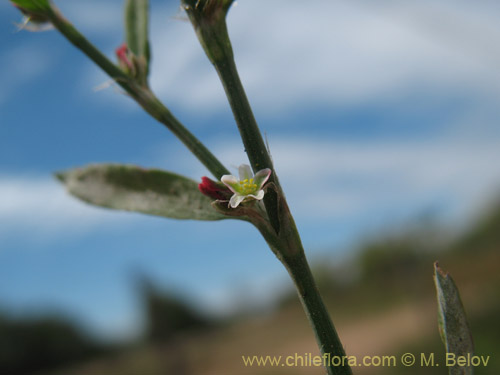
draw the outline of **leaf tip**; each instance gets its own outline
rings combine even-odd
[[[439,264],[439,261],[435,261],[434,264],[434,272],[436,277],[439,276],[444,278],[448,276],[448,273],[442,270],[442,269]]]

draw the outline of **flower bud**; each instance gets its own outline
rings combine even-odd
[[[27,1],[21,1],[17,0],[12,2],[13,6],[20,10],[23,15],[23,22],[18,26],[22,29],[25,29],[31,31],[43,31],[51,28],[51,22],[48,15],[49,7],[48,1],[47,3],[43,2],[41,4],[33,2]]]
[[[118,59],[119,64],[122,69],[127,72],[133,72],[134,70],[134,65],[130,59],[129,56],[130,54],[129,49],[126,43],[123,43],[122,45],[118,47],[115,51],[115,53]]]
[[[225,186],[219,183],[214,181],[207,177],[202,177],[202,182],[198,186],[201,193],[213,199],[226,201],[230,199],[232,192]]]
[[[182,5],[188,16],[197,34],[199,40],[205,51],[210,61],[214,64],[232,57],[233,53],[228,34],[225,19],[229,9],[234,0],[181,0]]]

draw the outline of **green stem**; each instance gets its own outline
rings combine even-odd
[[[161,102],[156,97],[147,86],[140,84],[115,65],[94,46],[67,20],[62,15],[56,7],[52,4],[48,16],[55,28],[61,32],[70,42],[84,53],[115,81],[119,85],[148,113],[154,118],[163,124],[177,136],[184,144],[207,168],[217,179],[229,172],[217,158],[188,130],[183,126]]]
[[[295,285],[298,295],[307,317],[313,329],[319,348],[324,359],[324,364],[329,375],[350,375],[352,372],[346,359],[346,355],[343,346],[320,294],[307,261],[301,240],[293,218],[285,202],[280,202],[281,211],[283,211],[281,215],[284,219],[284,229],[278,237],[271,229],[260,223],[255,224],[274,253],[286,268]],[[340,359],[341,366],[333,366],[340,361],[331,362],[332,358]]]
[[[225,90],[227,96],[247,153],[250,161],[257,170],[265,168],[273,168],[272,161],[269,155],[264,141],[253,113],[238,73],[236,65],[233,58],[228,58],[215,61],[214,65]]]
[[[296,287],[301,302],[306,313],[308,319],[313,328],[322,355],[324,359],[324,364],[329,375],[347,375],[352,373],[346,359],[346,355],[343,347],[316,285],[303,251],[293,259],[284,261],[284,263]],[[334,357],[337,359],[332,363]],[[334,365],[340,363],[338,366]]]
[[[254,172],[268,167],[273,171],[268,182],[274,184],[276,191],[269,191],[264,198],[264,202],[271,224],[276,232],[280,233],[280,219],[278,215],[278,195],[283,195],[273,164],[258,126],[239,76],[235,62],[225,20],[226,13],[232,1],[220,1],[217,5],[213,5],[209,2],[193,2],[193,0],[184,0],[185,9],[195,29],[199,39],[209,59],[214,66],[219,76],[228,99],[246,151]]]
[[[305,256],[301,240],[281,188],[264,141],[257,124],[238,74],[228,33],[225,17],[231,1],[183,0],[184,7],[193,25],[207,56],[214,66],[222,82],[246,150],[254,171],[264,168],[269,168],[273,170],[264,201],[269,223],[258,220],[253,221],[275,254],[285,266],[294,282],[306,314],[313,328],[321,352],[327,357],[336,357],[345,358],[345,352],[316,286]],[[340,366],[334,366],[329,362],[326,367],[329,375],[348,375],[353,374],[348,364],[344,363]]]
[[[270,221],[275,231],[280,233],[280,219],[278,215],[278,194],[282,196],[280,184],[271,159],[260,131],[257,124],[242,84],[233,58],[227,58],[219,61],[215,61],[214,65],[223,85],[239,130],[242,140],[250,162],[255,172],[261,169],[270,168],[273,172],[270,177],[269,182],[274,184],[278,190],[278,193],[272,190],[268,191],[264,198],[264,203],[269,216]]]
[[[286,268],[295,285],[300,300],[307,317],[313,329],[319,348],[324,360],[323,364],[327,370],[327,375],[351,375],[352,373],[348,363],[345,351],[325,305],[324,304],[307,261],[301,241],[293,221],[287,224],[288,231],[286,235],[278,237],[271,228],[267,226],[261,221],[252,221],[259,230],[274,253]],[[334,357],[335,361],[331,362]]]

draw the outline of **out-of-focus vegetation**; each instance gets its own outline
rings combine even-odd
[[[29,319],[15,319],[0,315],[0,374],[5,375],[31,374],[40,369],[58,367],[77,361],[80,361],[110,352],[105,346],[96,343],[79,332],[72,324],[57,316],[51,316]]]
[[[199,332],[203,331],[213,325],[210,319],[202,315],[201,313],[190,307],[188,303],[182,302],[181,298],[167,293],[161,290],[145,277],[140,283],[141,294],[143,298],[143,302],[146,312],[146,327],[145,338],[147,342],[162,344],[170,342],[176,338],[178,334],[195,331]]]
[[[434,353],[441,367],[357,367],[356,374],[447,374],[444,364],[444,347],[439,338],[434,285],[432,280],[433,262],[438,259],[443,268],[451,273],[461,291],[464,304],[469,317],[477,354],[490,356],[488,367],[475,369],[478,375],[500,373],[500,236],[500,207],[496,207],[451,240],[435,225],[429,225],[367,240],[341,264],[332,259],[323,259],[313,262],[320,289],[326,300],[348,352],[360,358],[364,355],[400,355],[404,353]],[[241,355],[291,355],[317,352],[314,339],[295,295],[291,292],[278,301],[272,314],[250,316],[243,314],[241,318],[215,323],[178,298],[161,291],[150,282],[143,280],[140,285],[146,319],[144,339],[119,351],[100,351],[98,345],[86,339],[67,323],[50,321],[24,322],[0,319],[0,374],[29,374],[34,373],[63,375],[106,374],[135,375],[182,374],[322,374],[321,368],[301,367],[244,367]],[[65,366],[70,361],[75,364]]]

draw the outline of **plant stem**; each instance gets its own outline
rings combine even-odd
[[[278,195],[283,196],[282,191],[269,154],[243,87],[237,70],[225,20],[226,13],[232,1],[223,1],[211,3],[207,1],[195,2],[191,0],[182,0],[186,11],[208,58],[214,66],[220,78],[230,105],[242,139],[245,149],[254,172],[266,168],[273,170],[269,180],[275,187],[276,191],[268,191],[263,199],[271,224],[276,232],[280,233],[280,219],[278,215]]]
[[[214,66],[221,80],[233,112],[242,139],[251,164],[255,172],[263,168],[271,168],[273,172],[268,183],[273,188],[268,188],[264,198],[264,203],[269,220],[268,224],[257,221],[253,221],[274,253],[286,267],[296,287],[302,304],[314,331],[321,353],[327,358],[339,357],[342,361],[345,357],[345,352],[327,311],[323,303],[306,259],[300,237],[282,191],[269,154],[257,124],[238,74],[228,33],[225,18],[230,2],[219,2],[184,0],[184,6],[187,13],[207,56]],[[352,375],[350,367],[345,361],[339,366],[335,366],[330,362],[325,364],[329,375]]]
[[[308,319],[313,328],[321,353],[323,356],[325,366],[329,375],[347,375],[352,373],[346,359],[346,355],[343,347],[318,290],[305,256],[302,251],[297,257],[284,263],[296,287],[301,302],[306,313]],[[332,364],[332,358],[337,359]],[[340,363],[338,366],[334,365]]]
[[[176,136],[181,140],[184,144],[206,167],[218,180],[222,175],[231,173],[223,165],[189,130],[185,128],[157,98],[148,87],[140,84],[114,64],[93,45],[66,19],[52,3],[50,11],[48,15],[54,27],[62,33],[70,42],[84,53],[105,72],[119,85],[150,115],[164,125]]]
[[[271,223],[276,232],[280,233],[280,220],[278,214],[278,194],[282,196],[281,187],[270,156],[254,116],[241,81],[233,58],[229,58],[218,61],[214,61],[214,65],[223,85],[239,130],[244,146],[250,162],[255,172],[261,169],[269,168],[273,171],[268,182],[274,184],[279,193],[269,189],[264,198],[264,202]]]
[[[307,317],[312,327],[321,353],[324,359],[323,363],[329,375],[351,375],[352,373],[342,344],[317,287],[306,258],[299,234],[289,210],[285,207],[286,228],[278,237],[271,227],[264,225],[260,222],[254,222],[271,249],[286,268],[295,285],[300,300]],[[336,362],[331,363],[334,357]]]

